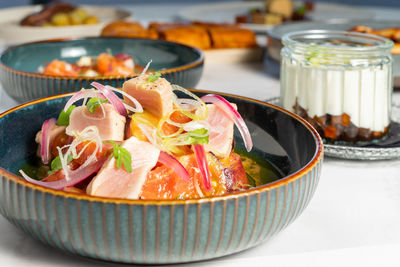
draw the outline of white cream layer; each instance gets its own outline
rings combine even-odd
[[[377,67],[372,67],[345,69],[335,69],[321,68],[310,66],[301,66],[284,57],[282,61],[281,82],[281,102],[284,108],[292,111],[297,99],[300,106],[305,109],[310,117],[318,116],[322,116],[326,114],[335,115],[341,115],[345,113],[351,117],[351,121],[356,127],[369,129],[372,131],[383,132],[390,122],[391,85],[390,76],[391,69],[390,65],[385,65]]]

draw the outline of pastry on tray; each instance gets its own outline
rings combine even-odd
[[[106,26],[101,33],[102,36],[137,37],[154,38],[155,35],[160,39],[171,41],[184,44],[206,50],[216,48],[252,48],[257,46],[254,32],[250,30],[241,28],[237,25],[224,23],[220,24],[214,23],[207,23],[196,21],[197,22],[183,23],[164,23],[154,22],[150,23],[148,29],[146,29],[136,22],[114,22]],[[143,36],[147,34],[150,36]]]
[[[115,21],[107,25],[102,29],[101,36],[110,37],[119,37],[140,38],[144,38],[157,39],[158,35],[156,31],[149,29],[145,29],[140,23],[134,22],[119,21]]]

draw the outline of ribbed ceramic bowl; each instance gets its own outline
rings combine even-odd
[[[269,239],[277,234],[294,221],[303,211],[311,200],[318,183],[323,156],[322,142],[316,131],[300,117],[271,104],[236,96],[222,94],[230,101],[235,102],[248,125],[255,145],[251,152],[260,159],[268,161],[282,173],[283,178],[247,191],[216,197],[192,200],[155,201],[114,199],[82,195],[49,189],[26,182],[15,174],[28,157],[36,152],[34,138],[44,119],[56,116],[69,98],[65,96],[55,96],[31,102],[12,109],[0,115],[0,194],[0,213],[17,227],[46,244],[77,254],[98,259],[119,262],[156,264],[190,262],[218,257],[245,250]],[[237,148],[243,148],[241,140],[235,136]],[[202,95],[205,91],[194,91]]]
[[[115,87],[121,87],[122,83],[133,76],[102,77],[98,78],[88,77],[61,77],[39,74],[38,67],[55,59],[64,60],[70,62],[75,62],[82,56],[96,56],[103,52],[110,51],[114,54],[125,53],[134,57],[135,63],[144,66],[152,59],[151,70],[160,70],[166,79],[175,84],[190,88],[195,87],[202,75],[204,56],[202,50],[183,45],[161,40],[122,38],[93,37],[80,39],[66,40],[50,40],[23,44],[9,48],[0,57],[0,79],[3,87],[9,96],[21,102],[79,90],[83,87],[87,89],[92,81],[97,81],[103,84],[109,84]]]

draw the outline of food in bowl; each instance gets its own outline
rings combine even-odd
[[[394,46],[392,50],[391,51],[392,54],[400,54],[400,28],[395,27],[389,28],[385,28],[375,29],[371,27],[363,25],[358,25],[348,30],[348,31],[370,34],[379,36],[384,37],[390,39],[394,42]]]
[[[59,2],[55,3],[51,3],[46,5],[38,12],[30,14],[21,20],[20,24],[23,26],[66,26],[86,24],[95,24],[99,23],[97,16],[93,15],[89,15],[85,9],[77,7],[68,3]]]
[[[258,24],[277,25],[282,23],[286,21],[293,21],[304,20],[307,12],[313,11],[315,5],[311,2],[305,2],[301,5],[296,7],[292,0],[266,0],[264,9],[257,8],[255,9],[251,9],[247,14],[243,14],[237,15],[235,19],[237,23],[249,23]]]
[[[137,75],[129,76],[100,76],[96,77],[84,76],[55,76],[38,73],[38,67],[55,59],[62,60],[70,63],[78,61],[83,56],[95,57],[106,51],[116,54],[123,53],[134,57],[135,71],[140,73],[141,66],[145,66],[152,59],[151,69],[162,73],[164,77],[172,83],[189,88],[195,87],[201,77],[204,63],[204,53],[198,49],[175,43],[160,40],[133,38],[116,38],[94,37],[92,38],[51,40],[29,43],[11,47],[2,53],[0,57],[0,78],[4,89],[9,96],[21,102],[63,93],[78,91],[83,88],[89,88],[91,82],[96,81],[103,84],[107,84],[118,88],[122,86],[123,82]]]
[[[113,76],[131,76],[140,73],[143,69],[141,66],[135,65],[133,57],[129,56],[128,54],[122,53],[116,54],[114,56],[108,53],[102,53],[95,57],[87,56],[82,56],[74,63],[68,63],[67,61],[55,59],[44,66],[38,67],[38,72],[47,75],[59,76],[76,77],[82,76],[85,77],[97,77],[102,76],[106,77]]]
[[[235,24],[221,23],[208,23],[197,21],[189,23],[164,23],[154,22],[150,23],[148,29],[146,29],[137,22],[125,22],[118,21],[108,24],[102,31],[101,36],[110,37],[121,37],[140,38],[144,37],[171,41],[196,47],[202,49],[238,48],[252,48],[257,47],[255,35],[253,31],[242,28]]]
[[[234,151],[233,133],[235,124],[242,135],[247,152],[252,149],[252,141],[248,128],[238,112],[234,103],[230,103],[221,96],[209,94],[200,98],[183,88],[171,84],[157,73],[147,74],[143,72],[140,76],[124,82],[122,90],[92,82],[93,89],[82,90],[71,97],[57,118],[46,119],[36,137],[41,163],[33,169],[37,177],[30,177],[33,168],[23,169],[19,171],[26,180],[46,187],[96,196],[132,199],[193,199],[209,196],[216,196],[239,191],[261,184],[261,166],[250,156],[241,156]],[[182,92],[189,98],[179,98],[174,94],[174,90]],[[85,99],[80,107],[72,105],[80,99]],[[122,94],[125,100],[121,101],[113,92]]]
[[[35,135],[45,119],[58,116],[72,94],[54,96],[33,101],[12,109],[0,114],[0,126],[2,133],[0,140],[0,213],[11,223],[28,236],[67,253],[108,261],[141,264],[173,264],[211,259],[245,250],[272,239],[290,225],[306,210],[318,187],[323,159],[323,144],[315,129],[298,116],[271,104],[234,95],[218,93],[230,102],[236,104],[251,133],[254,144],[251,155],[258,158],[261,163],[268,162],[280,171],[279,179],[262,182],[262,186],[254,187],[244,191],[218,196],[187,200],[148,200],[107,198],[56,190],[33,184],[17,176],[19,167],[30,161],[36,152]],[[235,148],[242,150],[244,146],[239,134],[235,130]],[[213,92],[190,90],[197,95],[202,96]],[[186,97],[179,92],[176,92],[179,97]]]
[[[390,124],[390,109],[392,86],[392,60],[390,53],[393,43],[389,40],[375,36],[341,31],[330,31],[317,30],[288,33],[283,38],[283,43],[281,71],[281,104],[286,108],[293,111],[309,121],[328,142],[345,141],[349,142],[370,141],[382,138],[387,134]]]

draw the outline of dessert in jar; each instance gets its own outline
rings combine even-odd
[[[382,138],[388,131],[390,123],[390,115],[392,84],[392,59],[390,53],[393,43],[387,39],[371,35],[338,31],[313,30],[286,34],[282,39],[284,46],[281,52],[282,61],[281,68],[281,93],[280,102],[283,107],[301,116],[311,123],[328,142],[345,141],[351,142],[364,141],[369,141]]]

